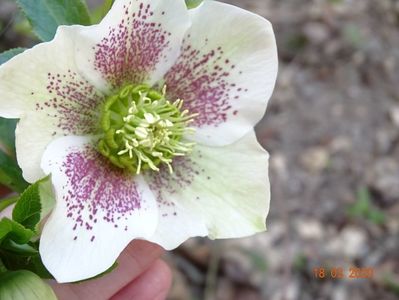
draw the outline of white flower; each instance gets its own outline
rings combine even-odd
[[[109,13],[98,26],[60,26],[53,41],[35,46],[0,67],[0,116],[20,119],[16,132],[17,157],[26,180],[33,182],[50,173],[58,201],[42,232],[39,250],[44,264],[59,282],[75,281],[91,277],[109,268],[127,244],[134,239],[146,239],[171,250],[191,236],[207,236],[214,238],[242,237],[265,230],[265,221],[269,205],[268,155],[257,142],[253,127],[262,117],[275,83],[277,70],[277,51],[272,27],[267,20],[236,7],[212,1],[206,1],[196,9],[188,11],[183,0],[166,1],[158,0],[117,0]]]

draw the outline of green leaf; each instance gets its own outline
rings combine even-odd
[[[192,9],[197,7],[204,1],[202,0],[185,0],[187,8],[190,9]]]
[[[37,226],[42,219],[50,212],[53,206],[54,202],[54,198],[52,194],[52,190],[51,183],[48,176],[28,187],[22,194],[16,204],[13,210],[13,220],[34,231],[37,231]]]
[[[39,185],[40,184],[36,183],[27,188],[22,194],[20,198],[17,202],[13,210],[12,216],[13,220],[32,230],[35,230],[35,225],[39,222],[40,218],[40,214],[41,206],[40,202]]]
[[[13,48],[15,49],[11,49],[0,54],[0,65],[6,62],[15,56],[25,51],[27,49],[23,48]]]
[[[113,4],[114,0],[104,0],[102,4],[95,8],[91,14],[91,17],[93,24],[96,24],[100,22],[108,12],[111,8]]]
[[[55,196],[53,192],[53,188],[52,184],[51,179],[50,177],[46,177],[40,181],[39,187],[40,201],[41,205],[40,218],[39,223],[51,212],[55,205]]]
[[[0,220],[0,242],[1,242],[6,239],[10,239],[19,244],[25,244],[34,236],[34,232],[32,230],[25,228],[20,224],[14,221],[7,218],[4,218]]]
[[[17,192],[21,192],[27,188],[28,184],[22,177],[22,172],[16,161],[10,156],[0,149],[0,183],[8,187]]]
[[[11,271],[0,274],[0,299],[9,300],[57,300],[57,299],[53,291],[49,285],[45,283],[42,279],[33,273],[25,270],[20,270],[18,271]]]
[[[19,255],[27,256],[31,256],[38,255],[39,251],[35,248],[28,244],[18,244],[13,241],[9,239],[5,239],[1,245],[2,249],[13,253]]]
[[[52,40],[59,25],[71,25],[75,24],[90,25],[91,21],[86,4],[80,0],[38,0],[34,1],[30,0],[16,0],[16,1],[23,11],[30,22],[34,31],[41,40],[46,41]]]
[[[13,249],[9,250],[4,248],[0,248],[0,256],[3,261],[4,265],[8,270],[13,271],[24,269],[24,270],[28,270],[36,274],[42,278],[47,279],[53,279],[53,277],[44,266],[38,253],[34,254],[29,253],[26,251],[20,251],[18,252]],[[32,243],[23,245],[21,246],[28,246],[33,248],[38,252],[38,243]]]

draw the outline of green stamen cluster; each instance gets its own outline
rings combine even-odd
[[[186,142],[182,140],[184,134],[193,133],[193,129],[188,126],[195,116],[194,114],[189,114],[188,110],[182,110],[183,100],[178,99],[172,103],[165,98],[166,90],[166,85],[161,92],[144,85],[129,85],[121,89],[118,93],[107,98],[104,104],[101,119],[101,127],[104,133],[98,144],[98,151],[110,160],[116,166],[138,174],[143,170],[150,169],[159,172],[159,165],[164,162],[169,168],[170,172],[174,172],[171,165],[174,156],[183,156],[191,152],[195,143]]]

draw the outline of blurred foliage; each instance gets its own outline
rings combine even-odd
[[[383,280],[386,287],[397,296],[399,297],[399,282],[394,279],[395,276],[392,274],[387,274],[386,276],[385,274],[384,280]]]
[[[16,0],[16,1],[30,22],[35,33],[41,40],[46,41],[52,40],[59,25],[70,25],[75,24],[88,25],[92,24],[86,3],[79,0],[39,0],[35,1],[27,0]]]
[[[350,24],[344,27],[344,29],[343,34],[344,38],[352,47],[357,48],[362,48],[365,42],[364,42],[362,34],[360,28],[356,25],[354,24]]]
[[[2,184],[17,192],[22,192],[29,184],[23,179],[22,175],[22,171],[14,158],[4,152],[4,151],[0,150],[0,184]]]
[[[190,9],[197,7],[204,1],[202,0],[185,0],[187,7]]]
[[[12,196],[14,197],[10,197],[5,199],[1,199],[0,204],[0,213],[6,208],[11,205],[15,203],[18,199],[20,197],[16,196]]]
[[[29,184],[23,179],[22,175],[22,171],[18,165],[15,156],[15,131],[17,120],[11,119],[0,118],[0,183],[8,187],[17,192],[22,192]],[[17,48],[6,51],[0,54],[0,65],[4,63],[16,55],[21,53],[26,49],[22,48]]]
[[[308,263],[308,259],[306,255],[302,253],[298,253],[295,257],[293,261],[293,268],[298,271],[304,271],[307,267]]]
[[[385,223],[386,218],[384,212],[373,206],[371,199],[370,191],[365,187],[363,187],[358,189],[357,194],[357,201],[352,205],[348,209],[348,213],[350,217],[358,217],[366,219],[372,222],[377,225],[381,225]]]
[[[0,132],[0,138],[2,141],[9,141],[12,134],[14,133],[10,132],[5,132],[2,130],[13,129],[12,127],[13,125],[15,130],[16,120],[10,121],[9,125],[3,118],[3,121],[0,121],[0,129],[2,129]],[[6,62],[13,57],[25,51],[25,48],[15,48],[4,52],[0,54],[0,65]],[[3,128],[6,126],[12,126],[8,128]],[[7,139],[3,140],[3,138]]]
[[[37,36],[33,33],[32,27],[30,23],[26,17],[22,15],[22,16],[18,18],[16,22],[14,24],[14,28],[13,28],[16,33],[22,36],[27,37],[33,40],[37,40]]]
[[[114,0],[104,0],[102,4],[101,4],[97,7],[91,12],[91,17],[93,24],[95,24],[99,23],[108,12],[112,6],[114,2]]]
[[[263,254],[258,252],[256,249],[240,249],[242,253],[243,253],[248,257],[250,262],[251,262],[252,268],[256,269],[262,272],[266,272],[268,269],[268,263],[265,259]]]

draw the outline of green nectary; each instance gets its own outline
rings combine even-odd
[[[116,166],[137,174],[146,169],[159,171],[159,165],[163,163],[169,167],[170,172],[174,172],[171,165],[174,156],[183,156],[191,152],[195,143],[184,141],[183,135],[193,133],[193,129],[188,126],[195,116],[182,108],[184,100],[178,99],[172,102],[166,99],[166,86],[160,91],[145,85],[127,85],[114,95],[108,97],[103,105],[101,119],[102,136],[98,143],[98,151],[110,160]]]

